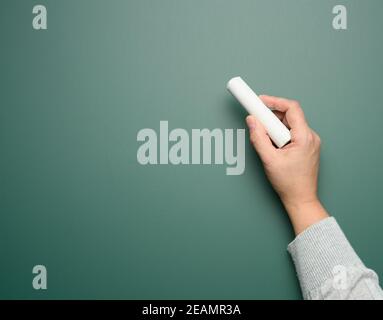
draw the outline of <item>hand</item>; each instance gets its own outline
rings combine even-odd
[[[301,232],[309,225],[323,218],[328,216],[318,200],[317,191],[317,185],[319,166],[320,146],[321,142],[319,136],[308,125],[305,119],[304,114],[298,102],[286,99],[263,95],[259,97],[267,106],[271,108],[278,117],[290,130],[292,138],[291,143],[280,149],[275,148],[262,124],[253,116],[248,116],[246,119],[250,132],[250,139],[254,147],[262,160],[266,174],[273,187],[278,194],[288,212],[297,233]]]

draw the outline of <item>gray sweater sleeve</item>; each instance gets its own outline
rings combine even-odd
[[[343,299],[383,300],[383,292],[379,285],[378,277],[376,273],[365,266],[353,249],[334,218],[330,217],[322,220],[307,229],[296,237],[294,241],[289,244],[288,250],[292,257],[301,287],[304,299],[314,300],[335,299]]]

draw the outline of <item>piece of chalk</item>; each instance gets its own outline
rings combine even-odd
[[[277,117],[260,99],[241,77],[233,77],[227,84],[227,89],[241,104],[245,108],[249,114],[254,115],[264,126],[269,136],[278,148],[281,148],[291,140],[291,135],[289,130]]]

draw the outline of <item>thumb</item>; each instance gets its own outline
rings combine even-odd
[[[273,145],[265,129],[258,119],[251,115],[249,115],[246,119],[247,124],[249,128],[250,134],[250,140],[256,151],[261,158],[263,162],[269,162],[276,152],[276,148]]]

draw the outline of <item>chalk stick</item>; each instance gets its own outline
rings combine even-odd
[[[227,89],[241,104],[245,108],[249,114],[254,115],[262,124],[265,128],[269,136],[278,148],[281,148],[287,144],[291,139],[291,135],[289,130],[267,106],[260,99],[241,77],[233,77],[227,84]]]

